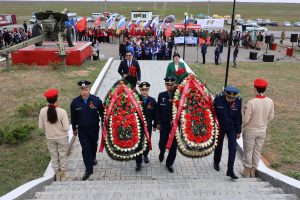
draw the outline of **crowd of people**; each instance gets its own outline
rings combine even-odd
[[[32,33],[31,32],[28,28],[27,24],[24,20],[23,27],[17,28],[11,29],[13,30],[9,30],[6,28],[2,28],[4,29],[0,30],[0,48],[17,44],[31,38],[32,37]]]

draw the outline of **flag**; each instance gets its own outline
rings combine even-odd
[[[114,27],[115,20],[116,19],[111,16],[110,18],[106,20],[106,21],[108,25],[109,30],[110,28]]]
[[[135,24],[138,26],[140,25],[141,21],[141,19],[139,17]]]
[[[96,27],[100,26],[101,22],[101,20],[100,16],[99,16],[94,23],[95,28]]]
[[[165,17],[158,31],[157,36],[160,36],[160,33],[165,23],[166,18]]]
[[[143,29],[146,29],[149,25],[149,20],[147,20],[143,25]]]
[[[165,34],[166,37],[168,37],[172,36],[171,24],[170,23],[167,25],[167,29],[166,29],[164,34]]]
[[[144,24],[143,20],[140,24],[139,28],[142,30],[143,30]]]
[[[128,29],[130,29],[132,24],[132,19],[128,24]]]
[[[78,31],[79,32],[80,32],[84,31],[87,25],[86,17],[84,17],[84,18],[80,20],[76,23],[76,27]]]
[[[159,21],[157,16],[154,20],[153,18],[153,20],[150,26],[151,26],[151,30],[154,32],[154,36],[156,36],[156,30],[157,30],[156,26],[157,28]]]
[[[185,18],[183,22],[184,25],[185,23],[188,24],[190,20],[188,16],[185,16]]]
[[[119,22],[117,26],[117,33],[121,32],[120,31],[120,30],[124,30],[125,28],[126,22],[125,17],[122,17]]]
[[[135,25],[134,22],[131,26],[130,35],[135,35]]]

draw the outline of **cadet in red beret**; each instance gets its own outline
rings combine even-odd
[[[53,88],[44,92],[48,105],[41,109],[39,116],[39,128],[45,129],[45,132],[48,149],[50,153],[52,166],[55,172],[56,181],[63,181],[67,179],[67,174],[68,164],[67,160],[68,140],[68,130],[70,126],[68,116],[66,110],[58,107],[57,98],[58,100],[58,90]]]
[[[262,148],[266,137],[266,131],[268,123],[274,118],[274,106],[273,102],[271,98],[266,97],[264,93],[269,83],[264,79],[258,78],[254,80],[255,98],[248,101],[244,112],[243,123],[243,145],[244,149],[243,156],[243,160],[244,170],[240,172],[245,178],[255,177],[255,172],[259,162]]]

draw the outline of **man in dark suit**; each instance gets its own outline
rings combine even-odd
[[[174,95],[175,85],[175,78],[171,77],[167,77],[163,80],[165,80],[165,84],[167,91],[160,93],[158,97],[156,113],[156,117],[155,124],[157,124],[156,129],[160,130],[159,149],[160,149],[159,160],[161,163],[164,159],[164,155],[166,150],[166,146],[172,127],[172,100]],[[173,174],[174,170],[172,166],[175,160],[176,156],[177,146],[177,142],[175,138],[173,141],[166,160],[166,166],[169,172]]]
[[[137,83],[139,86],[141,78],[141,74],[140,67],[138,61],[134,60],[133,57],[132,53],[129,51],[127,51],[126,54],[126,59],[122,61],[121,62],[118,69],[118,72],[122,77],[124,79],[131,84],[132,89],[135,89]]]

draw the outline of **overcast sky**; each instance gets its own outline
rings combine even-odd
[[[236,2],[257,2],[263,3],[267,2],[272,3],[300,3],[300,0],[236,0]],[[163,1],[170,2],[208,2],[209,0],[165,0]],[[106,0],[29,0],[32,1],[84,1],[88,2],[89,1],[100,2],[100,1],[104,2]],[[135,0],[107,0],[107,2],[128,2],[135,2]],[[210,0],[212,2],[233,2],[233,0]],[[26,0],[0,0],[0,2],[3,1],[28,1]],[[137,2],[143,2],[141,1],[150,2],[148,1],[153,2],[153,0],[140,0]],[[161,2],[162,1],[156,0],[157,2]],[[300,4],[299,6],[299,11],[300,9]]]

